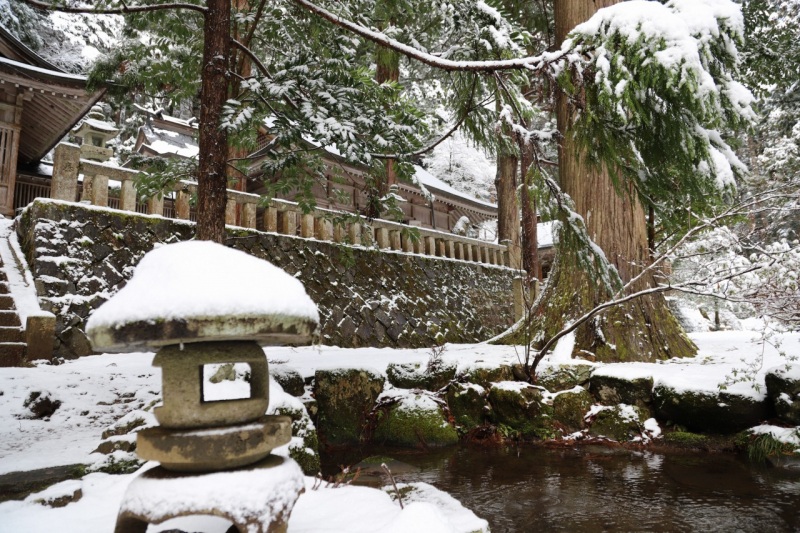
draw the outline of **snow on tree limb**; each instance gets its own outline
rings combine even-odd
[[[128,5],[123,2],[119,2],[120,7],[98,7],[74,1],[64,0],[55,3],[38,0],[21,0],[24,2],[36,8],[51,11],[58,11],[68,13],[101,14],[126,14],[148,12],[160,10],[174,10],[176,9],[196,11],[205,14],[208,10],[204,7],[189,3],[173,2],[161,4],[142,4]],[[114,5],[115,2],[105,2],[110,5]]]
[[[347,20],[307,0],[291,0],[296,4],[328,21],[361,37],[428,65],[446,71],[462,71],[491,72],[501,70],[513,70],[526,69],[532,71],[541,71],[564,56],[563,52],[548,53],[516,59],[489,61],[454,61],[431,54],[407,45],[389,37],[385,34]]]

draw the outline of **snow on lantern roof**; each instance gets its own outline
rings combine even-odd
[[[130,347],[155,347],[172,344],[217,340],[255,340],[265,345],[286,343],[301,344],[310,341],[319,323],[318,309],[306,293],[302,283],[270,263],[237,250],[207,241],[189,241],[157,247],[143,257],[127,285],[91,315],[86,330],[95,348],[104,351],[130,351]]]

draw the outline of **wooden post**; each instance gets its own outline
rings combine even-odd
[[[333,236],[333,226],[332,222],[328,219],[323,217],[319,217],[314,220],[315,229],[315,236],[318,240],[325,241],[331,241]]]
[[[99,175],[95,175],[94,178],[91,193],[91,200],[93,205],[104,207],[108,207],[108,182],[109,180],[107,176]]]
[[[351,244],[356,245],[361,245],[361,223],[351,223],[348,229],[348,234]]]
[[[92,203],[92,198],[93,194],[92,192],[94,180],[94,175],[88,174],[84,174],[81,192],[80,201],[85,202]]]
[[[425,255],[434,256],[436,255],[435,238],[430,236],[424,237],[425,247],[425,252],[424,250]]]
[[[308,238],[314,238],[314,214],[301,214],[301,237]]]
[[[176,218],[186,220],[190,219],[190,196],[189,192],[182,190],[176,191],[175,208],[175,214]]]
[[[232,198],[228,198],[226,203],[225,212],[225,225],[236,225],[236,212],[237,204],[236,200]]]
[[[264,231],[269,232],[278,232],[278,209],[269,205],[265,210],[263,215]]]
[[[129,179],[121,181],[120,202],[120,209],[124,211],[135,212],[136,210],[136,192],[134,182]]]
[[[164,201],[163,196],[157,194],[147,200],[147,208],[148,214],[155,215],[163,216],[164,205]]]
[[[389,242],[389,238],[388,229],[381,227],[375,228],[375,239],[379,248],[382,249],[386,249],[390,246]]]
[[[279,232],[283,234],[290,235],[296,235],[296,229],[297,225],[296,216],[296,212],[289,210],[281,212],[280,227]]]
[[[333,226],[333,241],[337,243],[342,243],[345,239],[346,232],[344,227],[342,223],[335,223]]]
[[[251,202],[243,203],[242,210],[242,221],[241,225],[246,228],[256,228],[257,208],[256,204]]]
[[[402,248],[404,252],[413,253],[414,251],[414,243],[408,233],[401,235],[402,244]]]

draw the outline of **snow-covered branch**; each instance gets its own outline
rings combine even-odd
[[[97,14],[114,14],[118,15],[165,10],[190,10],[205,14],[208,10],[205,7],[189,3],[175,2],[171,2],[160,4],[140,4],[128,5],[121,2],[119,7],[101,7],[75,2],[52,3],[39,0],[21,0],[27,4],[38,9],[68,13]]]
[[[454,61],[427,53],[391,38],[382,32],[377,31],[347,20],[307,0],[292,0],[301,7],[315,14],[337,26],[368,40],[432,67],[447,71],[458,71],[491,72],[501,70],[515,70],[524,69],[532,71],[540,71],[564,57],[565,52],[561,51],[514,59],[504,60],[472,61]]]

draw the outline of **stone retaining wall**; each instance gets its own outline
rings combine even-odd
[[[500,333],[513,322],[512,280],[516,272],[508,268],[404,253],[390,252],[236,228],[229,230],[229,245],[270,261],[300,279],[319,308],[322,320],[322,343],[345,347],[422,347],[444,342],[479,342]],[[89,313],[124,285],[141,257],[157,243],[167,243],[190,239],[194,232],[193,223],[51,200],[37,200],[25,210],[18,224],[17,233],[36,281],[41,307],[56,314],[56,355],[69,358],[90,354],[91,348],[82,330]],[[238,275],[232,266],[231,276]]]

